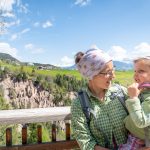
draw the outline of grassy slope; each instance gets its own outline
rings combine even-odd
[[[134,80],[133,79],[133,71],[116,71],[115,75],[116,73],[116,76],[115,81],[119,81],[119,83],[125,86],[127,86],[131,84]]]
[[[53,77],[57,75],[58,74],[62,74],[60,75],[66,74],[64,75],[69,75],[77,77],[77,79],[81,79],[81,76],[77,70],[39,70],[35,69],[35,74],[45,75],[48,76],[48,75]],[[113,80],[116,81],[125,86],[126,86],[133,82],[133,71],[116,71],[116,78]],[[11,70],[17,72],[17,70],[19,71],[21,67],[22,66],[16,66],[4,63],[1,62],[0,65],[2,66],[6,66]],[[34,67],[32,66],[23,66],[23,69],[25,72],[32,73],[32,71]]]

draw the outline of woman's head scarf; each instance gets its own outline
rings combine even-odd
[[[110,56],[107,54],[98,49],[93,48],[95,49],[90,49],[87,51],[85,53],[77,64],[77,68],[82,75],[90,80],[92,80],[94,76],[98,74],[102,71],[106,64],[107,63],[112,60]]]

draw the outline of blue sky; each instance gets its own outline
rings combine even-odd
[[[84,51],[96,45],[100,49],[106,52],[114,58],[114,60],[123,61],[127,61],[141,55],[150,55],[150,1],[148,0],[0,0],[0,22],[4,22],[4,27],[0,36],[0,52],[8,53],[22,61],[27,62],[31,62],[46,63],[61,66],[69,66],[74,64],[74,55],[79,51]]]

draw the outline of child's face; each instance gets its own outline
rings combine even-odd
[[[150,66],[143,61],[145,60],[140,60],[142,61],[139,61],[134,64],[134,78],[136,82],[140,84],[144,82],[150,82]]]

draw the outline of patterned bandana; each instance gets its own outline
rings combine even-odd
[[[92,80],[94,76],[98,74],[105,66],[106,64],[107,63],[112,60],[107,54],[102,52],[101,50],[97,49],[91,49],[89,50],[85,53],[77,64],[77,68],[82,75],[90,80]]]

